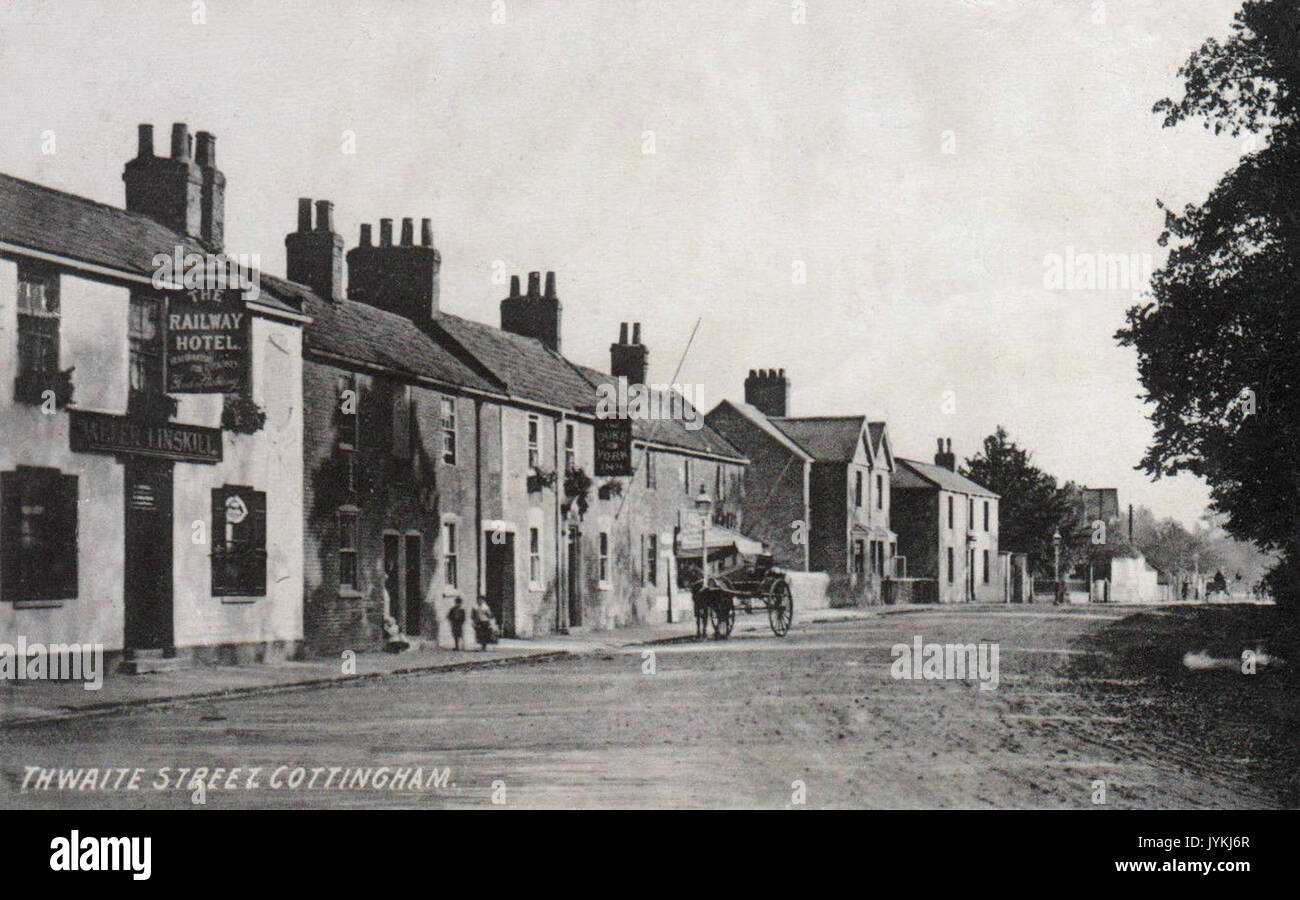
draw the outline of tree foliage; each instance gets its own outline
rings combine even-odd
[[[1059,529],[1062,536],[1061,577],[1087,550],[1087,528],[1074,502],[1072,485],[1059,486],[1055,478],[1033,465],[1030,452],[1017,446],[1000,425],[993,434],[984,439],[981,452],[965,461],[961,474],[999,494],[999,550],[1028,553],[1032,571],[1041,576],[1051,576],[1054,562],[1053,534]]]
[[[1167,264],[1153,275],[1151,301],[1132,307],[1116,339],[1137,350],[1139,375],[1154,427],[1154,438],[1139,467],[1155,478],[1185,471],[1201,477],[1210,485],[1212,508],[1224,514],[1224,527],[1233,535],[1300,560],[1300,338],[1300,43],[1300,0],[1263,0],[1243,4],[1225,41],[1207,40],[1179,70],[1185,95],[1155,104],[1167,128],[1198,118],[1212,131],[1247,138],[1243,159],[1223,177],[1204,202],[1176,212],[1167,208],[1160,245],[1170,248]]]

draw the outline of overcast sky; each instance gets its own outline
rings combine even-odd
[[[1150,106],[1180,88],[1176,69],[1207,36],[1226,34],[1237,3],[1226,0],[963,0],[684,2],[233,3],[208,0],[199,25],[191,0],[113,4],[0,2],[0,84],[5,95],[0,170],[116,205],[124,203],[121,165],[134,154],[137,122],[154,122],[159,153],[175,120],[217,134],[218,162],[227,177],[227,249],[260,254],[266,271],[284,272],[283,235],[294,227],[298,196],[331,199],[349,248],[361,222],[431,216],[442,257],[442,308],[496,325],[503,290],[493,271],[555,270],[564,307],[564,352],[577,362],[604,367],[620,321],[641,320],[654,380],[669,380],[697,317],[703,321],[679,380],[702,385],[705,409],[724,397],[739,399],[749,367],[784,367],[792,380],[794,415],[867,413],[887,420],[896,454],[930,459],[936,435],[950,436],[961,459],[1000,423],[1057,478],[1120,489],[1120,498],[1192,522],[1206,504],[1206,490],[1190,477],[1151,483],[1133,469],[1150,438],[1132,353],[1114,346],[1132,290],[1047,290],[1044,261],[1049,254],[1151,254],[1159,266],[1157,201],[1199,203],[1242,148],[1195,125],[1165,131]],[[40,152],[50,130],[56,153]]]

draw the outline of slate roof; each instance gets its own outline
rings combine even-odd
[[[564,409],[589,411],[594,409],[596,398],[594,387],[568,362],[536,339],[519,335],[443,312],[434,320],[435,326],[494,376],[512,396]]]
[[[690,410],[700,427],[693,430],[687,427],[687,420],[674,418],[651,420],[638,418],[632,420],[632,430],[634,439],[662,444],[741,461],[746,457],[706,422],[704,414],[683,398],[679,398],[685,409]],[[611,375],[592,368],[573,365],[594,387],[603,384],[617,385],[617,379]],[[668,400],[663,400],[664,407],[668,406]],[[662,392],[655,392],[657,399]]]
[[[780,418],[769,417],[769,421],[816,460],[830,462],[848,462],[853,459],[865,421],[865,416]]]
[[[382,366],[410,375],[427,377],[456,386],[501,394],[501,386],[481,376],[405,317],[356,301],[328,301],[291,282],[273,279],[281,285],[304,291],[304,308],[313,320],[305,329],[305,352],[318,351],[343,357],[356,362]]]
[[[971,480],[944,467],[913,460],[900,458],[891,482],[894,489],[906,488],[939,489],[960,493],[995,498],[999,495]]]
[[[154,270],[152,259],[157,253],[171,253],[179,244],[188,252],[207,253],[208,249],[199,241],[179,234],[143,215],[0,173],[0,241],[140,276],[151,276]],[[295,292],[288,291],[286,297],[268,289],[262,277],[260,302],[288,311],[299,311],[300,304],[295,305]]]

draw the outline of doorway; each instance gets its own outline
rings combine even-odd
[[[515,637],[513,616],[514,612],[515,572],[514,553],[514,533],[502,531],[488,531],[484,536],[486,548],[484,582],[484,596],[493,616],[500,625],[504,636]]]
[[[127,459],[124,466],[125,535],[124,544],[124,650],[162,650],[174,652],[173,591],[173,467],[171,462],[145,459]]]
[[[398,622],[402,622],[401,609],[402,598],[401,587],[401,539],[397,533],[384,533],[383,538],[383,562],[385,585],[388,607],[384,612]]]
[[[420,534],[407,534],[405,538],[405,605],[406,615],[404,633],[411,635],[421,634],[422,582],[422,539]]]
[[[581,534],[577,528],[571,528],[568,533],[568,627],[573,628],[582,627],[582,594],[581,590],[582,572]]]

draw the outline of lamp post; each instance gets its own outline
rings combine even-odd
[[[1062,536],[1058,528],[1054,532],[1052,538],[1054,550],[1054,573],[1055,593],[1054,604],[1059,605],[1062,601],[1062,587],[1060,579],[1060,556],[1062,540]]]
[[[703,484],[701,484],[699,493],[695,498],[694,503],[696,511],[701,514],[701,544],[702,556],[701,567],[703,586],[707,587],[708,566],[707,551],[707,535],[711,509],[714,501],[706,492]]]

